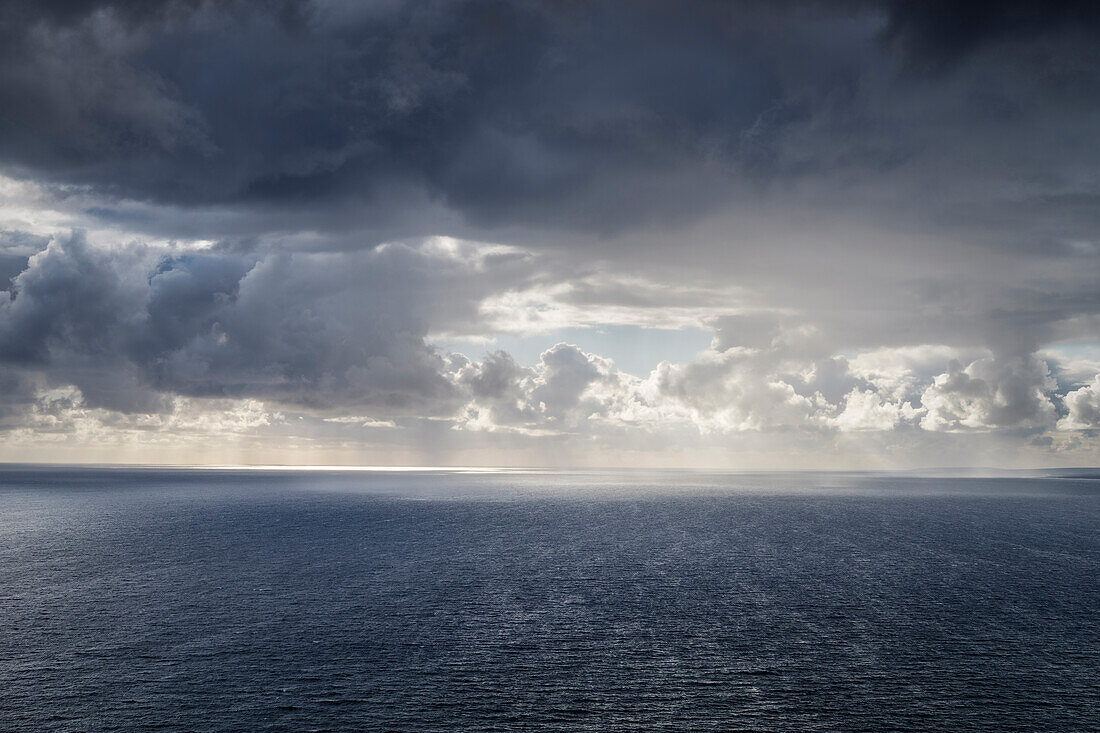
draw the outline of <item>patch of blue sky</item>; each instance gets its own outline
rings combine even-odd
[[[442,352],[460,352],[473,359],[480,359],[485,353],[502,349],[512,355],[518,363],[528,366],[537,365],[542,352],[559,342],[573,343],[586,352],[595,353],[611,359],[620,370],[641,377],[647,376],[661,361],[678,362],[688,361],[710,346],[713,335],[712,330],[699,328],[663,329],[626,325],[563,328],[529,335],[498,335],[488,341],[467,339],[444,339],[435,341],[434,345]]]
[[[1049,345],[1043,348],[1042,351],[1052,353],[1064,359],[1070,360],[1079,359],[1094,361],[1100,361],[1100,341],[1092,340],[1082,341],[1066,342]]]

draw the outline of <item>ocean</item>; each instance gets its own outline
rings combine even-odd
[[[249,731],[253,730],[502,731],[589,730],[750,731],[1100,731],[1100,479],[1086,473],[961,478],[875,473],[712,474],[697,472],[374,472],[69,468],[0,466],[0,729],[7,731]]]

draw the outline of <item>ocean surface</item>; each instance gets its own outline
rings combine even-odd
[[[544,730],[897,731],[1100,731],[1100,478],[1081,473],[1049,477],[946,478],[895,474],[336,472],[44,468],[0,466],[0,731],[257,730],[533,731]]]

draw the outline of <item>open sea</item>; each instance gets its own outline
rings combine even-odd
[[[261,730],[500,731],[583,730],[758,731],[1100,731],[1100,476],[1085,472],[973,479],[865,473],[715,474],[684,472],[343,472],[0,467],[0,731]]]

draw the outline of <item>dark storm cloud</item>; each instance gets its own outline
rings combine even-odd
[[[230,14],[239,14],[257,10],[272,14],[290,28],[300,25],[303,20],[302,12],[307,4],[304,0],[7,0],[2,18],[7,26],[30,26],[40,22],[47,22],[59,25],[72,25],[98,13],[111,13],[130,26],[152,23],[162,23],[187,17],[203,6],[213,7]]]
[[[901,43],[923,63],[938,66],[954,61],[985,44],[1005,40],[1028,39],[1059,30],[1094,31],[1100,26],[1100,6],[1087,0],[1054,0],[1047,2],[1032,0],[988,0],[960,2],[952,0],[886,0],[889,22],[883,35],[888,41]]]
[[[473,2],[194,2],[11,3],[1,15],[6,47],[0,82],[0,158],[10,169],[63,182],[92,184],[100,192],[186,205],[219,204],[269,211],[387,200],[362,216],[375,220],[435,198],[479,224],[577,228],[603,232],[692,220],[734,198],[758,195],[774,180],[825,178],[832,183],[913,164],[915,158],[971,145],[989,148],[975,129],[977,117],[1034,115],[1018,94],[1034,95],[1035,73],[1046,81],[1044,108],[1056,110],[1095,73],[1063,68],[1081,53],[1081,43],[1051,49],[1045,70],[1020,59],[978,95],[962,87],[945,100],[921,88],[892,89],[891,70],[915,63],[943,66],[998,40],[1030,40],[1093,28],[1100,13],[1085,3],[811,2]],[[1059,72],[1085,77],[1058,94]],[[346,216],[330,216],[328,226],[346,225]]]
[[[362,200],[396,185],[419,187],[479,221],[554,221],[597,229],[617,228],[641,216],[673,219],[709,208],[723,195],[729,165],[757,167],[768,160],[777,129],[806,116],[805,102],[783,77],[797,66],[803,83],[832,85],[851,77],[855,67],[842,51],[860,23],[816,13],[795,31],[799,60],[771,38],[779,24],[796,19],[795,10],[758,3],[514,3],[489,0],[469,3],[399,2],[374,5],[323,3],[294,7],[300,22],[287,24],[285,4],[215,3],[14,5],[3,15],[10,44],[0,85],[0,103],[6,110],[0,141],[0,155],[10,165],[61,181],[87,183],[127,196],[179,203],[309,203],[343,197]]]

